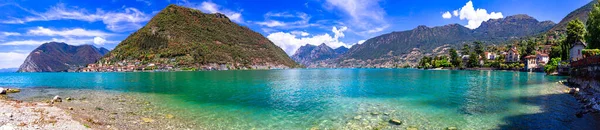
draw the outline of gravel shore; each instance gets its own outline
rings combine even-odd
[[[47,103],[29,102],[25,102],[14,100],[9,99],[4,95],[0,95],[0,114],[0,130],[24,129],[25,130],[34,129],[57,130],[83,130],[90,129],[77,121],[73,120],[69,113],[57,107]]]

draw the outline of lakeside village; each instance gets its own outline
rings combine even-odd
[[[450,69],[473,70],[508,70],[532,72],[545,72],[551,75],[568,75],[574,70],[580,67],[598,63],[598,59],[600,55],[600,32],[587,32],[585,26],[579,19],[569,22],[566,33],[555,32],[552,34],[545,34],[532,38],[521,40],[513,40],[512,44],[500,45],[484,45],[484,43],[476,41],[471,44],[464,44],[460,50],[451,48],[447,55],[431,57],[426,56],[421,59],[415,68],[422,69]],[[586,43],[586,39],[590,44]]]

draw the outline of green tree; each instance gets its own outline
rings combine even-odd
[[[472,52],[469,56],[469,61],[468,59],[467,67],[471,68],[476,67],[480,66],[479,65],[478,59],[479,59],[477,54],[473,53]]]
[[[454,67],[461,67],[461,64],[462,60],[459,56],[457,52],[454,48],[451,48],[449,52],[450,54],[449,53],[451,61],[451,62]]]
[[[474,42],[475,46],[474,50],[477,55],[482,56],[484,52],[484,50],[483,43],[479,41],[475,41],[477,42]]]
[[[566,43],[568,43],[570,45],[576,42],[579,42],[584,40],[584,37],[586,33],[585,25],[578,19],[577,19],[570,21],[567,26],[567,34]],[[569,47],[570,49],[570,46]]]
[[[470,53],[470,46],[468,44],[464,44],[462,49],[461,52],[462,55],[469,55]]]
[[[535,39],[531,39],[527,41],[527,44],[525,52],[526,55],[534,55],[536,50],[537,50],[538,45],[537,44],[537,43]]]
[[[596,49],[600,48],[600,4],[598,3],[596,3],[593,7],[591,12],[589,13],[589,17],[587,23],[586,21],[587,27],[587,31],[589,31],[588,35],[586,35],[588,44],[588,48],[592,49]],[[568,40],[569,43],[573,43],[573,42]],[[572,23],[569,23],[569,28],[571,24]],[[581,31],[579,30],[573,30],[576,31]]]

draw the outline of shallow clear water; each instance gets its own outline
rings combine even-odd
[[[149,98],[208,129],[301,129],[320,128],[349,129],[372,129],[377,128],[392,129],[412,127],[423,129],[441,129],[452,126],[462,129],[596,129],[600,124],[594,116],[574,117],[579,105],[572,96],[562,93],[565,87],[556,83],[565,78],[548,76],[538,73],[507,72],[495,71],[439,71],[400,69],[295,69],[293,70],[240,71],[176,72],[146,73],[0,73],[0,86],[9,86],[23,88],[53,88],[106,90],[128,92],[143,93]],[[390,119],[398,119],[404,121],[400,127],[386,123]]]

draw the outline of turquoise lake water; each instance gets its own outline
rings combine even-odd
[[[168,108],[174,110],[204,127],[210,129],[308,129],[312,128],[329,129],[374,129],[381,125],[385,129],[394,129],[412,127],[423,129],[441,129],[451,126],[465,129],[598,129],[600,124],[596,117],[588,115],[578,119],[575,115],[580,106],[572,96],[562,93],[566,87],[557,83],[567,77],[546,76],[540,73],[489,71],[467,71],[392,69],[293,69],[289,70],[178,72],[135,73],[0,73],[0,86],[27,88],[90,89],[96,91],[117,91],[127,93],[140,93]],[[397,126],[387,123],[388,119],[398,119],[403,121],[403,125]]]

